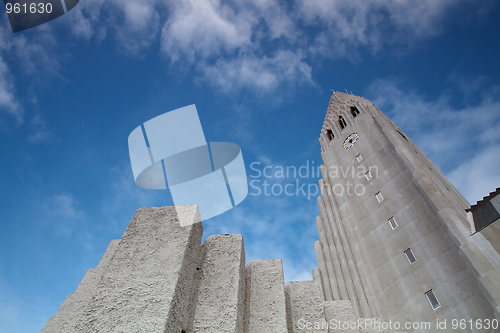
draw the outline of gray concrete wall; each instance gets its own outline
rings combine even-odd
[[[245,312],[245,332],[250,333],[269,332],[280,333],[284,333],[288,332],[285,301],[284,280],[282,262],[278,259],[272,260],[253,260],[246,265],[246,283]]]
[[[137,210],[125,233],[118,243],[113,241],[105,255],[91,277],[84,279],[74,295],[70,297],[72,307],[66,310],[64,303],[56,317],[58,325],[53,325],[50,320],[42,332],[180,332],[186,325],[189,295],[195,270],[199,260],[199,249],[203,230],[200,223],[181,228],[179,224],[179,218],[174,207],[154,207]],[[181,218],[197,219],[199,214],[197,206],[185,206]]]
[[[319,319],[326,324],[322,295],[316,282],[310,281],[289,283],[285,287],[281,260],[255,260],[245,265],[244,238],[240,235],[211,235],[201,245],[202,231],[201,223],[183,223],[200,220],[196,206],[143,208],[137,211],[121,239],[112,241],[96,269],[89,270],[74,294],[69,295],[55,316],[49,319],[42,332],[46,333],[75,332],[159,332],[164,333],[197,332],[268,333],[307,332],[312,330],[298,330],[297,321],[301,319],[312,321]],[[345,305],[328,308],[342,310],[339,316],[343,318],[354,318],[352,308]],[[328,332],[326,328],[320,332]]]
[[[288,327],[290,333],[306,332],[323,333],[328,333],[328,323],[325,316],[323,298],[320,294],[319,286],[313,281],[296,281],[292,282],[288,282],[285,287]]]
[[[344,227],[361,279],[361,286],[373,316],[400,322],[427,321],[462,319],[491,319],[498,315],[498,286],[494,281],[500,281],[500,277],[493,264],[498,253],[489,252],[470,237],[469,226],[465,213],[468,203],[446,178],[404,134],[370,102],[362,98],[337,92],[332,96],[321,137],[323,161],[328,171],[333,167],[355,170],[355,174],[349,173],[323,177],[324,182],[337,189],[343,188],[345,193],[324,193],[322,202],[331,202],[332,214],[327,204],[323,210],[320,203],[321,217],[330,224],[336,223]],[[442,306],[436,310],[431,308],[424,293],[432,288]],[[342,147],[345,138],[352,133],[359,133],[359,139],[349,150]],[[404,253],[410,247],[417,259],[416,263],[410,265]],[[340,113],[349,125],[342,130],[335,121]],[[335,139],[330,141],[325,135],[326,129],[332,127],[336,134]],[[355,119],[348,110],[352,104],[362,112]],[[399,226],[393,231],[388,222],[389,217],[394,217]],[[359,170],[367,171],[371,168],[373,178],[368,181]],[[376,200],[375,195],[379,190],[385,199],[380,203]],[[355,293],[354,297],[360,299],[363,293]],[[359,153],[363,161],[356,161]],[[323,250],[329,244],[322,244]]]
[[[197,295],[194,301],[195,306],[193,323],[190,332],[243,332],[245,277],[245,256],[242,235],[211,235],[204,242],[202,248],[202,263],[200,267],[200,278]]]

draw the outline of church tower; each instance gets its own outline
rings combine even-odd
[[[364,98],[339,92],[333,92],[320,136],[321,152],[324,165],[321,169],[322,177],[319,183],[322,195],[318,197],[320,213],[316,220],[320,240],[314,244],[319,268],[313,269],[313,277],[319,284],[325,300],[350,300],[357,315],[361,318],[379,317],[382,321],[415,322],[430,322],[434,329],[437,322],[447,321],[447,330],[452,330],[452,320],[467,320],[466,328],[459,331],[497,331],[477,329],[469,320],[499,320],[500,290],[500,255],[481,233],[472,234],[466,211],[471,206],[467,201],[440,171],[405,134],[372,103]],[[402,331],[420,331],[406,328]]]

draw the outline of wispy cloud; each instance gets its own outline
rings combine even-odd
[[[377,80],[368,89],[368,96],[375,96],[371,100],[398,126],[402,129],[443,172],[449,175],[454,184],[471,203],[480,199],[498,186],[491,183],[491,179],[496,179],[500,172],[497,153],[500,149],[500,99],[499,95],[500,87],[493,86],[481,92],[477,92],[478,100],[475,104],[467,104],[462,108],[456,108],[450,105],[448,96],[443,94],[435,100],[427,100],[413,91],[404,91],[399,88],[396,81],[384,80]]]
[[[139,54],[150,47],[154,42],[158,40],[158,35],[160,27],[160,16],[155,7],[157,2],[146,0],[140,1],[129,0],[125,1],[115,1],[113,2],[120,10],[123,17],[123,21],[120,20],[120,24],[115,31],[117,37],[120,43],[130,52],[134,54]]]
[[[18,102],[15,96],[13,80],[6,64],[0,55],[0,110],[8,113],[12,115],[15,119],[18,124],[23,123],[24,113],[23,109]]]
[[[449,179],[464,195],[471,204],[474,204],[493,191],[500,186],[500,171],[498,166],[500,161],[500,145],[495,145],[480,151],[471,158],[465,161],[447,175]]]
[[[39,144],[47,141],[50,136],[50,132],[47,127],[45,122],[42,117],[38,114],[37,114],[31,119],[30,124],[30,126],[32,130],[32,133],[28,135],[27,140],[31,143],[35,144]]]
[[[176,1],[138,0],[90,0],[80,4],[73,10],[72,19],[65,19],[74,35],[85,40],[114,38],[123,52],[141,56],[148,50],[158,51],[175,67],[195,69],[195,78],[210,82],[215,89],[228,93],[244,89],[254,89],[258,92],[276,90],[278,86],[294,81],[302,85],[315,85],[310,71],[318,58],[353,56],[360,47],[376,51],[388,44],[407,44],[419,39],[439,34],[446,26],[446,20],[451,12],[473,2],[469,0],[426,0],[418,2],[412,1],[379,0],[297,1],[293,6],[281,0],[264,1],[260,0],[224,2],[217,0],[190,0]],[[37,67],[58,69],[60,58],[51,56],[56,41],[46,24],[37,28],[42,34],[28,40],[22,36],[12,41],[13,51],[18,50],[27,71],[33,72]],[[478,11],[484,7],[482,2],[472,9]]]
[[[79,205],[71,194],[59,194],[50,196],[42,201],[39,205],[39,210],[41,214],[41,218],[47,228],[52,228],[54,233],[65,236],[70,236],[78,223],[80,223],[84,220],[85,215],[79,207]]]
[[[378,51],[385,44],[391,44],[395,43],[406,44],[411,43],[417,39],[434,35],[441,33],[445,27],[446,20],[452,12],[466,3],[474,3],[469,0],[425,0],[416,2],[409,0],[396,1],[392,0],[342,0],[334,1],[312,0],[297,2],[298,16],[302,18],[307,25],[318,27],[319,31],[311,47],[312,51],[327,57],[342,57],[348,55],[352,56],[360,46],[366,47],[374,52]]]
[[[88,40],[94,36],[100,42],[106,38],[113,37],[117,40],[119,47],[123,52],[135,55],[141,55],[152,46],[156,47],[159,41],[158,36],[161,30],[160,21],[161,17],[160,12],[166,14],[166,3],[155,0],[142,0],[138,1],[128,0],[113,0],[109,1],[97,0],[89,0],[81,3],[74,10],[78,9],[73,15],[76,17],[72,20],[67,20],[67,24],[69,24],[74,35],[77,37]]]
[[[29,86],[23,87],[22,91],[28,91],[33,92],[32,88],[36,87],[43,90],[48,79],[55,76],[60,77],[60,72],[61,67],[60,60],[61,58],[57,51],[57,45],[56,40],[50,29],[47,25],[41,25],[34,33],[24,35],[16,34],[12,34],[7,20],[3,19],[0,22],[0,110],[11,114],[19,125],[24,122],[25,112],[25,108],[21,100],[26,99],[19,95],[20,89],[16,89],[15,85],[17,80],[15,80],[11,72],[19,72],[31,78]],[[35,119],[34,121],[39,123],[41,122]]]
[[[162,49],[174,62],[180,59],[192,62],[197,58],[207,58],[214,55],[219,55],[223,51],[230,52],[237,48],[251,47],[252,27],[258,19],[246,11],[238,10],[238,6],[222,3],[218,1],[202,0],[189,0],[174,3],[171,7],[172,12],[162,30]]]
[[[38,75],[34,77],[37,80],[43,81],[39,76],[45,78],[51,76],[60,76],[61,62],[61,50],[58,49],[56,38],[49,25],[39,25],[32,35],[15,35],[10,33],[8,42],[10,46],[9,53],[16,58],[16,65],[20,66],[21,70],[26,74],[31,76]]]
[[[93,36],[95,31],[92,27],[91,20],[86,17],[82,10],[82,8],[86,2],[82,2],[72,10],[72,18],[70,21],[71,30],[74,35],[85,40],[89,40]]]
[[[17,98],[15,93],[14,80],[10,72],[7,64],[4,60],[2,55],[9,51],[11,44],[8,38],[8,34],[10,33],[7,21],[3,20],[0,20],[0,112],[5,112],[13,116],[18,125],[22,123],[24,119],[24,111]]]
[[[255,88],[262,93],[266,92],[270,93],[277,89],[281,84],[303,83],[314,85],[314,83],[311,75],[312,69],[307,63],[303,61],[303,57],[290,51],[278,51],[275,55],[270,58],[266,57],[257,57],[253,55],[244,55],[232,60],[226,60],[220,59],[213,65],[204,65],[199,67],[203,75],[205,81],[225,92],[229,92],[243,88]]]

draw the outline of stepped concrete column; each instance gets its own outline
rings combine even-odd
[[[316,241],[314,244],[314,247],[318,265],[318,268],[320,276],[315,279],[313,274],[313,280],[318,281],[321,290],[325,300],[329,301],[333,300],[333,296],[330,283],[330,279],[325,260],[324,252],[320,241]],[[330,264],[331,266],[331,261]]]

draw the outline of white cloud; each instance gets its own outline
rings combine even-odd
[[[319,32],[311,49],[325,56],[342,56],[351,55],[360,46],[365,46],[372,50],[376,51],[386,43],[390,44],[395,42],[405,44],[410,43],[416,38],[430,36],[440,33],[444,27],[445,20],[452,11],[459,8],[463,3],[474,3],[469,0],[424,0],[420,1],[404,0],[334,0],[330,1],[318,0],[302,0],[297,3],[298,14],[307,24],[320,27],[322,31]]]
[[[194,0],[170,1],[144,0],[137,1],[125,0],[90,0],[80,6],[94,24],[110,26],[119,34],[124,30],[142,30],[154,35],[161,29],[161,49],[174,61],[188,59],[191,63],[199,57],[203,59],[212,56],[216,56],[224,52],[230,53],[238,49],[248,52],[262,49],[264,42],[284,37],[289,45],[302,44],[305,34],[313,34],[315,39],[314,50],[324,50],[326,54],[345,54],[348,46],[367,46],[376,50],[385,43],[398,42],[406,44],[414,38],[430,36],[440,33],[444,28],[447,20],[455,10],[462,8],[464,4],[473,4],[468,12],[476,11],[479,15],[490,8],[487,2],[476,3],[471,0],[424,0],[416,2],[409,0],[300,0],[293,6],[281,0],[260,0],[223,2],[219,0]],[[124,16],[124,21],[114,19],[108,16]],[[308,28],[311,25],[320,28],[315,31]],[[162,27],[157,26],[157,16]]]
[[[454,108],[449,104],[447,95],[443,94],[436,100],[428,101],[414,92],[405,92],[397,87],[395,81],[377,80],[368,89],[368,95],[376,97],[371,99],[391,120],[405,132],[408,136],[444,173],[450,175],[450,179],[462,194],[471,202],[477,201],[499,186],[500,160],[500,97],[498,93],[500,87],[492,87],[479,93],[479,102],[474,105],[466,105],[462,108]]]
[[[61,67],[60,60],[61,59],[60,54],[57,49],[57,42],[55,37],[51,30],[50,26],[46,24],[39,25],[32,35],[11,35],[10,38],[11,51],[16,58],[16,60],[22,70],[29,75],[44,73],[44,74],[59,75],[58,73]]]
[[[331,0],[300,0],[294,5],[278,0],[259,0],[226,2],[219,0],[183,0],[179,1],[139,0],[90,0],[79,4],[71,24],[71,29],[75,35],[85,39],[95,36],[99,41],[111,35],[118,41],[120,49],[128,53],[141,55],[145,50],[156,49],[165,55],[175,68],[195,69],[195,81],[202,77],[224,92],[232,92],[239,89],[256,89],[259,93],[265,90],[272,91],[284,83],[295,80],[307,85],[313,84],[311,77],[311,56],[330,57],[356,57],[358,48],[363,47],[375,51],[387,44],[398,43],[407,44],[417,38],[438,34],[445,26],[449,13],[472,0],[423,0],[418,2],[407,0]],[[474,5],[478,12],[484,7],[482,3]]]
[[[71,26],[71,30],[75,36],[88,40],[94,35],[99,42],[109,36],[110,31],[118,42],[120,49],[134,55],[141,54],[153,44],[157,39],[158,34],[160,30],[160,15],[158,11],[158,7],[166,7],[162,2],[155,0],[112,0],[108,1],[100,0],[89,0],[84,2],[80,2],[72,11],[76,11],[72,15],[71,20],[65,21]]]
[[[233,60],[226,60],[220,59],[213,65],[206,65],[200,67],[206,81],[216,87],[226,92],[243,88],[254,87],[263,92],[273,92],[280,84],[306,83],[314,86],[311,74],[312,69],[307,63],[303,61],[303,57],[292,52],[288,51],[278,51],[272,58],[262,57],[256,57],[253,55],[247,55],[241,56]]]
[[[86,40],[90,39],[94,33],[90,20],[85,17],[82,11],[82,6],[78,5],[71,11],[72,15],[70,22],[72,32],[75,36],[80,37]]]
[[[6,21],[0,21],[0,112],[6,112],[13,116],[18,124],[23,123],[24,112],[15,95],[14,82],[6,62],[4,60],[2,54],[8,52],[11,47],[11,43],[8,37],[10,32]]]
[[[487,148],[470,157],[451,172],[447,176],[452,183],[456,186],[471,204],[473,204],[480,200],[498,187],[500,187],[500,145],[496,145]]]
[[[124,9],[125,15],[125,22],[133,26],[133,29],[137,30],[141,30],[145,28],[154,15],[155,9],[147,4],[134,2],[130,2],[125,5]]]
[[[226,2],[218,0],[184,0],[180,1],[138,0],[89,0],[78,4],[66,21],[75,36],[87,40],[94,37],[99,41],[110,36],[115,38],[121,50],[134,55],[141,55],[152,49],[164,54],[175,68],[195,69],[195,80],[207,81],[219,90],[228,93],[243,89],[251,89],[260,94],[264,91],[274,93],[278,87],[286,87],[290,84],[315,85],[312,76],[312,57],[355,56],[359,47],[377,50],[386,44],[396,42],[404,44],[418,38],[437,34],[443,29],[451,11],[472,0],[423,0],[418,2],[407,0],[332,0],[300,0],[294,6],[280,0],[259,0]],[[61,56],[56,53],[58,46],[49,25],[40,25],[33,36],[16,35],[16,38],[1,36],[0,43],[5,42],[28,74],[48,72],[58,75]],[[8,112],[21,112],[10,81],[3,79],[0,83],[0,102]],[[483,8],[482,2],[475,8]]]
[[[125,1],[114,1],[113,3],[118,7],[124,16],[124,21],[119,24],[115,27],[115,31],[118,41],[124,46],[126,50],[134,54],[138,54],[147,49],[156,41],[160,27],[160,17],[156,8],[156,0],[150,0],[136,1],[129,0]]]
[[[175,3],[171,8],[171,13],[162,31],[162,50],[174,61],[185,58],[189,61],[194,61],[197,56],[204,58],[214,55],[218,55],[223,51],[230,52],[237,48],[251,46],[252,26],[257,23],[257,18],[247,11],[242,10],[216,0],[189,0]]]
[[[23,109],[19,104],[15,96],[14,91],[14,84],[6,64],[0,55],[0,111],[4,111],[12,115],[16,120],[18,124],[22,123],[24,114]]]
[[[284,37],[293,44],[297,30],[291,17],[279,1],[263,1],[222,3],[216,0],[195,0],[159,2],[155,0],[129,1],[111,1],[92,0],[82,5],[80,12],[75,14],[76,20],[72,21],[72,31],[76,35],[88,40],[97,31],[96,38],[104,38],[109,32],[113,33],[122,49],[133,54],[140,54],[143,50],[158,44],[159,48],[175,65],[178,61],[187,68],[195,65],[200,75],[216,80],[214,84],[226,92],[229,85],[235,88],[252,87],[262,88],[275,87],[290,76],[279,63],[285,54],[294,54],[291,50],[279,51],[273,50],[272,56],[262,53],[261,41]],[[304,73],[310,82],[310,69],[301,56],[295,56],[302,60],[299,66],[294,63],[292,69]],[[233,63],[235,55],[244,54],[242,61]],[[239,68],[245,70],[243,77],[234,72]],[[228,73],[232,75],[222,80],[222,75]],[[162,37],[157,39],[159,31]],[[257,49],[260,55],[256,56]]]
[[[294,13],[289,13],[287,10],[284,2],[277,0],[254,0],[250,2],[254,7],[253,8],[256,18],[262,17],[266,23],[269,30],[269,37],[273,39],[282,37],[286,37],[290,40],[297,37],[299,33],[294,20]]]

